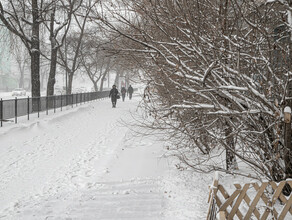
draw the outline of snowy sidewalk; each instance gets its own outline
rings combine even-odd
[[[70,110],[62,115],[53,115],[32,123],[28,126],[20,126],[0,136],[1,147],[0,152],[0,173],[1,177],[0,184],[0,218],[5,219],[140,219],[160,219],[163,203],[163,194],[159,191],[158,182],[163,170],[159,168],[158,159],[161,149],[151,143],[145,143],[138,137],[132,137],[129,129],[120,123],[121,118],[126,121],[130,119],[130,110],[134,111],[137,105],[137,101],[118,103],[117,109],[112,109],[109,100],[104,100]]]
[[[198,200],[205,200],[201,195],[195,196],[201,189],[193,189],[192,184],[188,184],[189,189],[181,192],[182,184],[181,179],[173,179],[166,159],[160,158],[163,153],[162,144],[150,137],[135,136],[128,127],[121,123],[121,119],[128,122],[131,118],[131,112],[135,111],[139,100],[134,100],[118,103],[117,108],[112,109],[109,100],[102,100],[88,104],[37,120],[28,122],[14,126],[6,132],[0,132],[0,219],[87,219],[202,219],[204,211],[195,209],[201,209],[202,205]],[[194,207],[194,201],[199,203]],[[189,194],[194,191],[194,195]]]

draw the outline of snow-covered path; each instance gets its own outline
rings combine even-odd
[[[163,157],[163,144],[153,137],[145,136],[138,136],[122,121],[128,121],[132,118],[131,113],[136,111],[139,99],[137,96],[134,100],[118,103],[117,108],[112,109],[109,99],[101,100],[76,107],[54,114],[50,113],[48,117],[42,114],[40,119],[35,118],[30,121],[24,120],[18,124],[6,124],[0,131],[0,219],[10,220],[73,219],[95,220],[104,219],[163,219],[172,220],[205,219],[207,207],[208,185],[212,180],[188,171],[179,171],[174,168],[174,164]]]
[[[148,139],[145,143],[143,138],[132,135],[129,128],[121,123],[121,119],[126,121],[130,119],[130,111],[135,111],[137,104],[135,100],[119,103],[116,109],[112,109],[109,100],[95,102],[52,116],[18,126],[0,135],[1,148],[0,153],[0,219],[163,219],[162,212],[164,203],[163,194],[158,186],[162,174],[167,167],[164,159],[159,158],[162,152],[161,147]]]

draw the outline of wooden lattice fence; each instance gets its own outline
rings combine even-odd
[[[277,183],[275,182],[264,182],[260,183],[256,182],[252,183],[247,183],[243,185],[239,184],[234,184],[234,190],[230,195],[223,185],[219,184],[218,175],[216,173],[213,184],[210,189],[209,197],[208,201],[209,205],[207,220],[220,219],[218,220],[227,219],[242,219],[246,220],[255,219],[259,219],[263,220],[270,219],[280,220],[287,219],[292,219],[292,193],[290,196],[286,196],[281,192],[287,183],[292,187],[292,180],[288,180]]]

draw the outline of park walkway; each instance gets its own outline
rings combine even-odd
[[[164,219],[163,212],[165,203],[164,194],[159,184],[167,167],[166,159],[161,158],[163,151],[160,143],[149,137],[136,136],[125,122],[132,120],[131,112],[135,112],[139,98],[136,99],[122,103],[118,103],[117,108],[112,109],[109,99],[90,103],[62,113],[21,124],[5,133],[0,135],[1,148],[0,153],[0,219],[135,219]]]

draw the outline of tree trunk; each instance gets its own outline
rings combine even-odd
[[[19,86],[19,88],[24,88],[24,72],[21,68],[20,73]]]
[[[225,133],[227,149],[226,147],[226,168],[227,170],[231,170],[238,169],[238,166],[236,161],[236,157],[232,151],[235,151],[235,146],[234,137],[230,134],[232,134],[232,130],[231,126],[226,123]]]
[[[93,82],[95,92],[98,92],[98,88],[97,81],[95,82]]]
[[[120,88],[119,83],[120,75],[120,71],[117,71],[117,72],[114,83],[116,86],[118,90]]]
[[[68,91],[67,95],[68,95],[72,94],[72,90],[73,80],[73,75],[70,71],[68,74],[68,89],[67,93]]]
[[[52,43],[51,57],[50,68],[49,76],[47,86],[47,96],[55,95],[54,94],[54,86],[56,81],[55,79],[56,73],[57,59],[57,55],[58,49],[56,48],[54,48],[54,44]]]
[[[24,81],[25,65],[26,67],[25,62],[26,64],[25,60],[22,60],[26,58],[23,57],[25,55],[22,53],[23,56],[21,58],[18,57],[19,54],[17,54],[17,56],[16,60],[18,65],[18,68],[20,72],[19,84],[19,88],[24,88]],[[20,53],[20,51],[18,52]]]
[[[56,74],[57,57],[58,47],[56,47],[56,42],[54,30],[55,14],[56,6],[55,4],[52,10],[50,21],[50,34],[51,48],[51,52],[50,69],[49,76],[47,86],[47,96],[51,96],[54,95],[55,76]]]
[[[47,79],[47,75],[48,75],[46,71],[44,72],[41,71],[40,74],[40,83],[41,91],[42,91],[44,87],[45,79]]]
[[[32,97],[39,97],[40,95],[40,52],[39,31],[39,18],[38,1],[36,0],[32,0],[32,11],[33,21],[32,25],[31,52],[31,79],[32,93]]]
[[[100,91],[103,91],[104,80],[106,76],[108,73],[109,72],[104,72],[104,73],[101,78],[100,89]],[[109,81],[109,78],[108,79]]]
[[[100,91],[103,91],[104,78],[106,77],[102,77],[101,79],[100,86]]]
[[[32,27],[31,48],[30,52],[31,56],[31,91],[32,97],[40,97],[40,52],[39,31],[39,20],[38,1],[36,0],[32,0],[32,12],[33,20]],[[38,111],[39,105],[39,99],[33,99],[32,106],[33,111]]]
[[[129,76],[130,75],[126,74],[125,79],[125,87],[128,88],[130,84]]]
[[[226,148],[226,168],[227,170],[238,169],[238,167],[234,153],[231,151],[235,151],[235,144],[234,137],[229,135],[232,133],[232,128],[229,124],[227,120],[225,124],[226,126],[225,131],[226,143],[227,147]],[[221,22],[222,35],[224,36],[227,35],[228,27],[228,11],[229,1],[227,0],[221,0],[220,3],[219,15]],[[223,42],[224,50],[225,50],[222,55],[222,62],[228,64],[227,60],[228,60],[226,52],[228,49],[228,42],[225,38]],[[228,105],[230,101],[226,98],[227,105]]]

